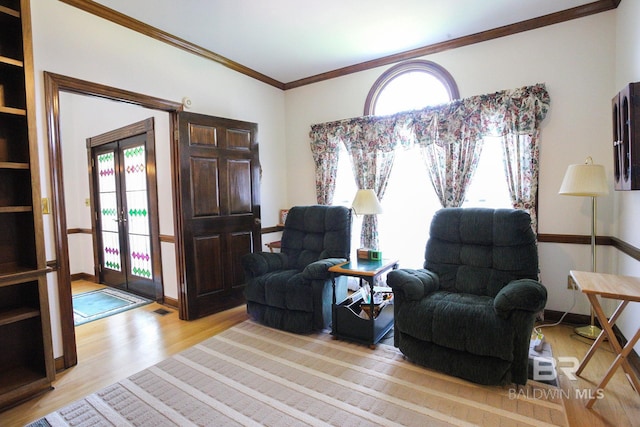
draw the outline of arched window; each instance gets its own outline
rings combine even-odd
[[[378,216],[379,245],[384,257],[398,258],[403,267],[421,267],[424,260],[424,248],[429,235],[429,226],[433,215],[441,206],[435,191],[426,176],[426,170],[418,147],[397,150],[385,195],[382,201],[384,213]],[[387,115],[449,102],[460,97],[456,82],[447,70],[431,61],[415,60],[395,65],[382,74],[373,85],[366,99],[364,110],[364,115]],[[462,206],[511,207],[502,164],[502,155],[499,138],[488,138],[475,175]],[[357,189],[348,154],[343,146],[340,152],[334,204],[350,205]],[[361,218],[354,219],[352,247],[357,248],[359,244]]]
[[[392,67],[381,75],[373,85],[366,99],[364,110],[364,115],[385,115],[408,110],[418,109],[451,101],[459,98],[459,92],[454,79],[447,70],[435,63],[424,60],[414,60],[401,63]]]
[[[384,213],[378,216],[380,247],[385,257],[399,258],[404,267],[421,267],[431,216],[440,206],[438,199],[431,185],[426,183],[424,167],[419,151],[416,149],[400,150],[396,153],[394,163],[386,193],[383,201]],[[449,72],[437,64],[424,60],[412,60],[395,65],[383,73],[373,85],[366,99],[364,111],[364,115],[385,115],[449,102],[460,97],[457,85]],[[334,203],[349,206],[357,190],[348,154],[343,146],[340,152]],[[354,218],[352,247],[357,248],[360,243],[360,230],[362,218]],[[419,181],[424,184],[416,185]]]

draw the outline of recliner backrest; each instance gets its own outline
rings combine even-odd
[[[444,208],[434,214],[430,229],[430,237],[426,247],[424,267],[438,274],[441,289],[453,292],[460,292],[494,297],[509,281],[523,278],[538,279],[538,258],[536,238],[531,227],[531,220],[529,214],[523,210],[475,208]]]
[[[287,215],[281,240],[281,252],[287,255],[291,267],[301,270],[311,263],[320,259],[331,258],[349,258],[351,247],[351,227],[352,221],[351,210],[342,206],[334,206],[314,205],[312,206],[296,206],[291,208]]]

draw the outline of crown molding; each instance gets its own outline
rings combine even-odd
[[[349,66],[286,83],[281,82],[207,49],[128,16],[91,0],[58,0],[69,5],[175,47],[216,62],[226,67],[282,90],[287,90],[398,62],[495,39],[603,12],[617,8],[622,0],[599,0],[580,6],[486,31],[446,41],[391,55]]]
[[[140,21],[91,0],[58,0],[64,3],[134,31],[188,52],[205,58],[213,61],[235,71],[253,78],[282,90],[284,90],[284,83],[280,82],[276,80],[225,57],[207,49]]]
[[[286,90],[315,83],[374,68],[449,50],[499,38],[587,16],[611,10],[617,8],[621,0],[599,0],[594,2],[562,11],[477,33],[403,52],[360,63],[287,83],[284,88]]]

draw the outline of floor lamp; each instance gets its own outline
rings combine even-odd
[[[601,165],[594,165],[591,157],[587,157],[584,164],[574,164],[569,166],[566,172],[560,189],[558,194],[573,196],[584,196],[591,197],[591,262],[592,271],[596,272],[596,197],[608,194],[608,187],[604,167]],[[590,325],[578,327],[574,331],[579,335],[591,339],[596,339],[601,331],[599,327],[595,325],[593,308],[591,308],[591,314]]]

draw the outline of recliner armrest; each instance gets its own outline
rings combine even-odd
[[[532,279],[519,279],[511,282],[500,290],[494,299],[494,308],[499,315],[505,316],[513,310],[522,310],[532,312],[536,312],[540,311],[545,307],[547,299],[547,289],[539,282]]]
[[[419,300],[431,293],[439,289],[439,278],[435,273],[425,269],[397,269],[389,272],[387,276],[387,283],[395,292],[399,291],[403,292],[406,299],[411,300]]]
[[[303,278],[307,280],[328,280],[331,276],[328,270],[331,267],[343,263],[347,261],[347,259],[341,258],[328,258],[324,259],[321,259],[312,263],[308,264],[303,271]]]
[[[241,259],[241,263],[245,272],[245,274],[251,277],[257,277],[269,272],[286,269],[288,268],[288,257],[283,253],[259,252],[245,254]]]

